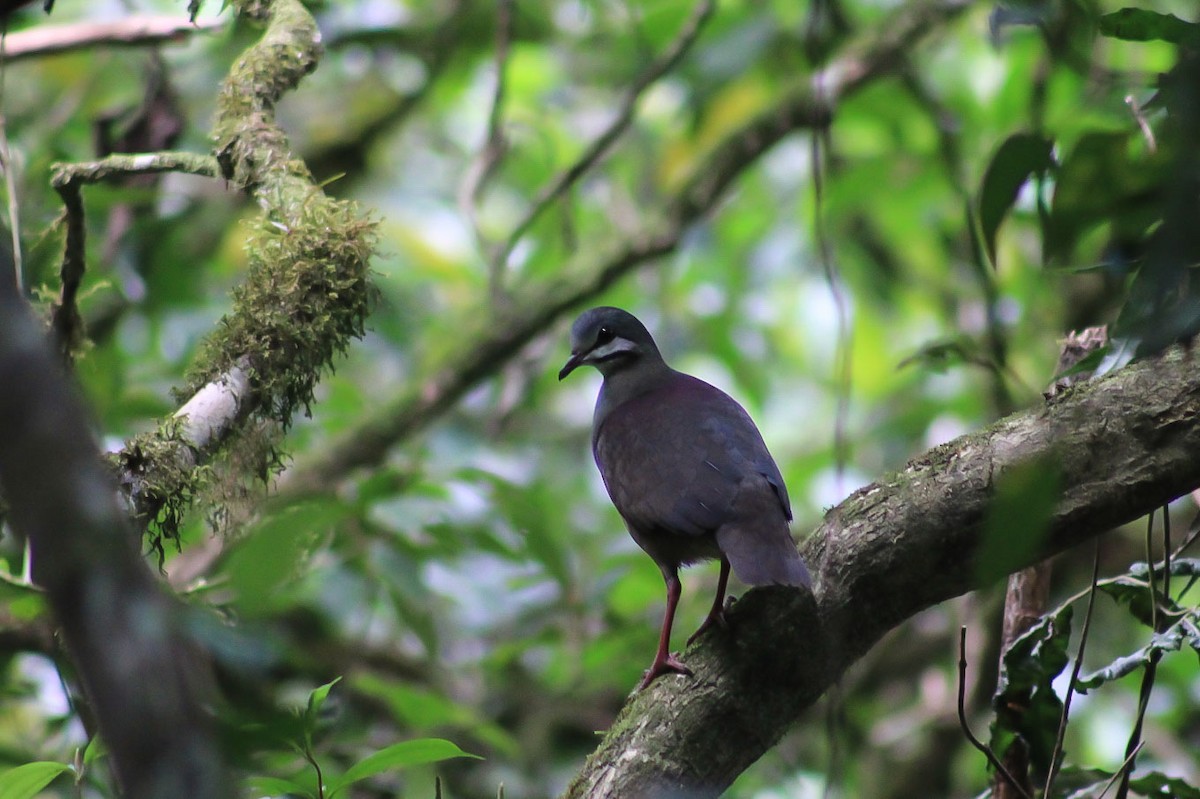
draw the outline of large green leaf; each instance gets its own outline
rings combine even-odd
[[[1130,787],[1139,795],[1149,797],[1162,797],[1162,799],[1200,799],[1200,788],[1182,779],[1165,775],[1159,772],[1150,772],[1130,780]]]
[[[1164,183],[1169,173],[1170,161],[1160,151],[1157,155],[1139,154],[1133,145],[1134,137],[1127,131],[1101,131],[1086,132],[1067,154],[1058,170],[1044,237],[1045,261],[1069,266],[1080,237],[1089,230],[1103,224],[1111,225],[1113,238],[1118,241],[1139,241],[1162,214],[1161,202]]]
[[[1133,8],[1123,8],[1100,17],[1099,28],[1101,34],[1109,37],[1131,41],[1162,41],[1191,46],[1200,45],[1200,25],[1185,21],[1172,14],[1165,14],[1145,9]]]
[[[482,759],[478,756],[464,751],[452,742],[442,739],[429,738],[402,742],[387,747],[374,753],[355,764],[339,778],[333,780],[328,784],[326,794],[330,799],[341,790],[359,781],[386,771],[462,757]]]
[[[992,730],[992,747],[1003,760],[1004,752],[1015,736],[1022,738],[1027,745],[1031,764],[1041,775],[1045,775],[1052,759],[1063,705],[1051,684],[1069,662],[1067,650],[1071,633],[1072,607],[1068,604],[1045,616],[1025,634],[1016,639],[1003,655],[1000,675],[993,703],[996,714]]]
[[[255,776],[247,779],[247,783],[253,790],[256,795],[273,797],[282,796],[297,796],[311,799],[314,795],[308,788],[290,780],[266,776]]]
[[[0,777],[0,799],[32,799],[61,774],[73,770],[68,766],[59,762],[40,761],[21,765],[4,772]]]
[[[985,172],[979,198],[979,217],[990,263],[996,265],[996,238],[999,227],[1017,199],[1020,189],[1032,175],[1044,175],[1052,165],[1053,140],[1039,134],[1023,132],[1013,134],[1002,143],[993,156]]]
[[[236,593],[239,610],[246,615],[265,615],[282,601],[281,589],[296,578],[320,536],[327,534],[331,527],[348,515],[349,509],[340,503],[325,499],[300,502],[268,513],[263,520],[249,530],[233,549],[226,566],[229,583]]]

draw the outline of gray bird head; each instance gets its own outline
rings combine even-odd
[[[630,313],[616,307],[595,307],[581,314],[571,328],[571,356],[558,374],[560,381],[582,364],[595,366],[605,377],[642,364],[662,365],[662,357],[650,334],[642,323]]]

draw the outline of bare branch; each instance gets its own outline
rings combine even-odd
[[[1100,561],[1100,543],[1097,537],[1094,546],[1093,567],[1084,622],[1074,664],[1063,702],[1063,707],[1044,790],[1043,797],[1053,797],[1052,788],[1062,763],[1063,745],[1072,701],[1077,687],[1093,616]]]
[[[460,210],[468,220],[474,233],[477,246],[484,250],[486,241],[478,222],[478,204],[481,193],[504,158],[508,145],[503,128],[504,105],[507,91],[507,68],[514,25],[514,0],[499,0],[497,4],[494,69],[495,80],[484,144],[466,172],[458,199]],[[497,305],[503,290],[503,270],[494,263],[489,266],[489,287],[493,302]]]
[[[210,20],[194,24],[182,17],[137,15],[110,22],[86,22],[67,25],[42,25],[7,35],[6,59],[10,62],[31,58],[102,46],[141,47],[167,42],[179,42],[195,34],[215,29],[225,24],[219,20]]]
[[[966,655],[966,641],[967,629],[965,625],[960,628],[959,658],[958,663],[958,690],[957,711],[961,730],[973,747],[982,753],[1010,787],[1019,795],[1027,799],[1031,799],[1029,792],[1015,779],[1013,775],[999,758],[995,754],[992,749],[977,738],[971,730],[965,712],[965,693],[967,662]]]

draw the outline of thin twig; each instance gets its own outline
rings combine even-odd
[[[1145,741],[1139,743],[1133,752],[1129,754],[1123,762],[1121,766],[1112,776],[1109,780],[1104,789],[1096,799],[1102,799],[1118,778],[1120,776],[1125,773],[1126,768],[1145,745]]]
[[[4,102],[7,67],[10,60],[8,52],[8,17],[4,17],[0,24],[0,166],[3,170],[7,197],[8,212],[12,242],[13,269],[15,282],[18,291],[23,290],[23,261],[20,236],[19,204],[17,200],[16,172],[7,135],[7,122]]]
[[[1154,633],[1159,632],[1158,606],[1158,597],[1156,587],[1154,563],[1152,555],[1152,544],[1154,511],[1148,515],[1145,541],[1146,557],[1146,562],[1149,567],[1147,577],[1151,603],[1151,626]]]
[[[616,115],[605,130],[590,144],[579,158],[539,192],[525,215],[515,226],[493,258],[493,270],[503,271],[516,245],[552,203],[556,201],[598,162],[632,122],[637,103],[646,88],[676,66],[699,36],[703,26],[715,10],[715,0],[701,0],[668,49],[636,78],[623,97]]]
[[[1131,94],[1125,97],[1125,102],[1129,107],[1147,143],[1147,148],[1151,154],[1157,153],[1157,145],[1154,133],[1148,121],[1142,108],[1135,97]]]
[[[1190,525],[1186,537],[1172,555],[1173,558],[1178,558],[1200,538],[1200,513],[1197,513]]]
[[[957,709],[960,726],[965,736],[972,745],[983,754],[994,767],[1024,799],[1033,799],[1013,777],[1008,770],[989,747],[977,738],[970,729],[965,712],[965,681],[967,667],[966,652],[966,641],[967,629],[964,624],[960,629],[960,655],[958,665],[958,690]]]
[[[1093,614],[1100,560],[1100,538],[1095,539],[1093,568],[1088,595],[1088,601],[1078,649],[1063,703],[1063,707],[1043,796],[1048,797],[1052,796],[1052,788],[1061,764],[1063,743],[1073,696],[1079,679]]]
[[[64,218],[66,230],[63,256],[60,268],[60,295],[52,311],[51,328],[55,334],[62,363],[69,365],[82,333],[82,322],[76,306],[76,297],[86,269],[85,250],[86,228],[84,222],[84,211],[79,184],[66,183],[55,187],[64,205]]]
[[[1164,542],[1163,546],[1164,556],[1163,560],[1164,564],[1163,591],[1164,598],[1169,607],[1171,599],[1171,530],[1169,510],[1169,505],[1164,505],[1162,510],[1163,514],[1163,534]]]
[[[852,328],[850,323],[848,302],[843,289],[841,277],[837,268],[824,221],[824,171],[823,144],[828,141],[828,125],[815,128],[811,133],[810,159],[814,197],[813,228],[822,270],[835,308],[837,331],[835,350],[837,400],[833,436],[836,475],[839,481],[843,478],[848,455],[847,424],[852,384]],[[819,102],[829,102],[823,83],[823,72],[814,77],[813,90]]]
[[[812,223],[822,269],[835,309],[837,324],[835,351],[837,398],[833,435],[837,489],[841,493],[848,457],[848,442],[846,429],[852,386],[852,331],[849,321],[848,307],[824,220],[824,172],[828,125],[812,130],[810,141],[810,162],[814,202]],[[830,744],[824,795],[827,799],[835,794],[843,779],[838,730],[840,714],[841,694],[834,686],[828,693],[827,732]],[[824,102],[828,102],[820,75],[814,79],[814,93]]]
[[[1162,654],[1161,650],[1152,649],[1144,669],[1139,694],[1139,701],[1136,719],[1127,744],[1125,765],[1120,769],[1121,779],[1115,799],[1125,799],[1128,795],[1130,782],[1137,752],[1142,745],[1141,735],[1150,697],[1156,677],[1158,663]],[[1148,581],[1151,603],[1151,612],[1152,634],[1160,632],[1158,598],[1151,550],[1154,512],[1150,512],[1148,520],[1146,538],[1146,561],[1151,567],[1148,572]]]
[[[505,101],[507,93],[507,69],[514,29],[514,0],[498,0],[497,7],[495,53],[495,81],[491,102],[485,141],[480,151],[471,164],[464,179],[459,196],[459,208],[469,221],[480,250],[485,249],[485,237],[478,222],[478,205],[480,195],[507,153],[508,143],[503,126]],[[504,264],[493,260],[489,265],[489,290],[495,305],[503,291]]]
[[[81,192],[82,185],[133,175],[179,172],[215,177],[219,176],[219,167],[215,157],[184,152],[161,152],[157,153],[113,155],[97,161],[76,163],[57,163],[52,165],[51,185],[59,194],[64,206],[66,233],[62,263],[60,269],[60,294],[52,313],[51,326],[56,335],[63,362],[69,364],[82,335],[82,324],[76,305],[76,297],[86,269],[85,258],[86,230]]]

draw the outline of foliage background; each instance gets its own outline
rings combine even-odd
[[[926,449],[1042,399],[1065,330],[1115,320],[1141,260],[1129,250],[1152,225],[1127,213],[1139,176],[1155,188],[1135,107],[1157,126],[1156,76],[1175,67],[1181,49],[1167,41],[1130,42],[1097,33],[1097,20],[1118,4],[1082,1],[971,6],[910,50],[892,72],[839,104],[828,131],[793,133],[741,173],[716,210],[688,228],[678,248],[623,277],[595,300],[637,312],[674,365],[738,396],[758,422],[790,486],[800,537],[850,491]],[[313,757],[337,771],[396,741],[439,736],[481,756],[384,773],[355,788],[374,795],[433,796],[436,772],[447,796],[556,796],[649,663],[664,601],[660,575],[626,535],[589,460],[588,434],[598,375],[553,379],[566,354],[564,316],[526,346],[485,367],[462,400],[394,443],[377,463],[300,486],[288,470],[271,478],[282,498],[268,510],[231,484],[242,465],[227,462],[165,561],[166,578],[187,600],[242,708],[270,720],[241,750],[245,773],[312,783],[312,767],[283,741],[296,732],[266,707],[303,706],[311,690],[341,676],[314,724]],[[493,259],[536,195],[605,129],[634,79],[671,43],[694,10],[685,2],[362,2],[314,5],[328,52],[317,70],[280,107],[292,144],[330,195],[355,200],[379,222],[378,299],[366,334],[320,385],[310,418],[298,419],[279,444],[296,471],[317,468],[337,441],[427,390],[481,331],[502,325],[556,281],[583,285],[583,268],[644,228],[721,139],[806,80],[829,53],[883,32],[897,9],[888,3],[720,3],[689,53],[643,94],[619,143],[521,236],[503,269]],[[246,270],[245,238],[257,209],[216,180],[169,174],[158,185],[88,187],[89,267],[80,304],[91,338],[75,369],[110,450],[176,409],[172,393]],[[827,784],[849,796],[966,796],[988,783],[984,759],[964,742],[955,716],[957,627],[969,625],[969,717],[980,732],[989,721],[1003,585],[930,610],[901,627],[845,678],[836,695],[740,779],[730,796],[818,796]],[[216,90],[234,58],[258,33],[210,4],[201,14],[228,24],[158,50],[100,48],[7,64],[2,105],[12,154],[27,286],[54,294],[61,255],[60,203],[47,182],[51,162],[94,159],[98,125],[127,126],[154,81],[167,77],[184,122],[176,148],[206,152]],[[87,736],[62,694],[73,678],[39,597],[16,579],[0,585],[4,704],[0,711],[0,764],[72,760]],[[1085,174],[1062,196],[1053,176],[1023,182],[988,255],[970,220],[1002,144],[1015,132],[1046,137],[1060,166],[1084,143],[1118,135],[1129,169]],[[1185,651],[1160,666],[1139,764],[1199,785],[1200,680],[1194,655]],[[1078,698],[1065,745],[1072,764],[1118,769],[1138,704],[1134,678]],[[1101,596],[1085,662],[1096,668],[1143,645],[1146,630]],[[26,9],[10,29],[128,16],[123,4],[58,4],[50,18]],[[498,17],[512,13],[500,121],[503,155],[485,155],[495,91]],[[1145,556],[1140,529],[1106,537],[1100,572],[1114,575]],[[701,620],[716,570],[687,573],[679,633]],[[1053,592],[1062,599],[1087,587],[1090,557],[1063,556]],[[86,794],[112,794],[103,768],[82,768]],[[12,576],[21,573],[21,544],[7,535],[1,545]],[[994,527],[1001,543],[1032,521],[1016,516]],[[139,1],[131,10],[181,13],[176,4]],[[1175,510],[1181,530],[1194,513],[1187,498]],[[1154,10],[1188,16],[1187,4],[1159,3]]]

